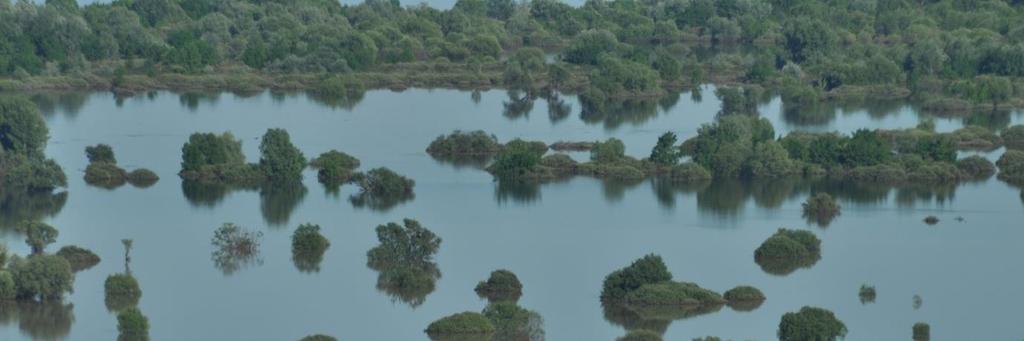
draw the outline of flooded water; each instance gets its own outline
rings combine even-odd
[[[480,169],[437,162],[423,151],[435,137],[456,129],[489,131],[503,141],[517,137],[548,142],[622,138],[630,155],[644,158],[660,134],[673,130],[684,140],[715,118],[720,105],[708,86],[697,97],[687,91],[674,100],[620,106],[612,112],[587,111],[575,96],[563,96],[560,103],[494,90],[476,94],[454,90],[369,91],[360,101],[319,101],[301,94],[208,95],[161,92],[119,100],[109,93],[36,95],[52,134],[47,153],[69,173],[67,193],[2,202],[2,238],[15,253],[25,254],[29,249],[9,226],[24,218],[40,218],[61,230],[50,252],[70,243],[94,250],[103,260],[98,266],[77,274],[74,291],[63,304],[0,306],[0,340],[99,340],[116,338],[116,317],[104,307],[103,280],[124,268],[121,238],[134,239],[131,268],[144,292],[139,308],[150,318],[152,340],[292,340],[318,332],[347,340],[421,340],[430,321],[460,311],[480,311],[486,304],[472,289],[495,268],[515,271],[525,287],[520,306],[540,313],[548,340],[614,340],[637,318],[604,311],[598,299],[605,275],[648,253],[661,254],[677,280],[690,281],[719,292],[744,284],[759,287],[769,299],[757,309],[746,313],[726,308],[700,315],[647,321],[664,328],[666,340],[685,340],[710,334],[737,340],[772,340],[782,314],[809,305],[830,309],[847,324],[849,341],[909,339],[914,322],[929,322],[937,340],[966,340],[981,335],[993,340],[1017,340],[1024,337],[1019,308],[1024,302],[1024,224],[1020,190],[993,179],[956,186],[885,188],[802,181],[724,182],[683,188],[651,180],[623,185],[583,177],[539,186],[504,186]],[[302,188],[220,191],[186,185],[178,177],[182,145],[192,132],[231,132],[241,139],[249,162],[257,161],[259,136],[273,126],[289,130],[293,142],[310,157],[335,148],[362,159],[362,170],[385,166],[416,180],[415,199],[384,209],[353,204],[352,185],[330,194],[308,170]],[[377,244],[374,226],[413,217],[444,239],[435,260],[441,273],[434,291],[407,301],[378,289],[378,273],[367,267],[366,251]],[[906,128],[933,118],[939,131],[950,131],[969,123],[999,128],[1024,121],[1021,112],[931,118],[900,102],[825,108],[811,114],[786,113],[778,99],[768,99],[759,108],[781,134],[794,130],[850,132],[859,128]],[[810,229],[822,239],[823,257],[815,265],[784,275],[766,274],[753,260],[753,250],[779,227]],[[84,184],[85,145],[111,144],[122,168],[152,168],[162,179],[147,189],[125,186],[110,190]],[[259,260],[228,275],[211,261],[213,231],[226,221],[264,232]],[[318,223],[331,243],[317,272],[300,272],[290,258],[291,231],[304,222]],[[844,211],[828,228],[813,226],[801,217],[800,203],[818,189],[837,195]],[[856,292],[863,283],[878,289],[876,303],[862,305]],[[929,214],[942,220],[932,227],[921,222]],[[915,309],[913,296],[923,299]]]

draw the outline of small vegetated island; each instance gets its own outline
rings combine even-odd
[[[601,301],[604,308],[605,318],[612,322],[624,326],[628,331],[646,330],[660,335],[664,333],[671,321],[714,312],[726,304],[740,311],[748,311],[757,307],[766,298],[758,289],[747,286],[740,286],[727,291],[727,297],[689,282],[674,281],[661,257],[656,255],[647,255],[635,261],[627,267],[614,271],[605,278],[601,295]]]
[[[441,277],[441,272],[433,257],[439,250],[442,239],[414,219],[404,219],[402,224],[390,223],[376,227],[376,233],[380,244],[367,252],[367,266],[378,272],[377,289],[385,293],[395,301],[403,302],[414,308],[424,303],[426,298],[435,288],[436,281]]]
[[[787,275],[800,268],[808,268],[814,265],[820,258],[821,251],[820,246],[820,241],[811,231],[780,229],[763,242],[754,252],[754,261],[767,273],[782,276]]]
[[[515,274],[510,271],[502,269],[493,271],[488,279],[479,283],[475,290],[477,294],[488,299],[488,305],[479,313],[469,311],[446,316],[431,323],[425,331],[432,340],[458,340],[462,341],[477,340],[483,341],[528,340],[544,340],[543,318],[536,312],[520,307],[516,302],[521,295],[522,285]]]
[[[143,188],[151,186],[160,179],[152,170],[141,168],[129,172],[119,167],[116,158],[112,149],[109,145],[103,144],[98,145],[86,147],[85,152],[89,162],[85,172],[84,180],[91,185],[112,189],[120,186],[127,182],[136,187]]]

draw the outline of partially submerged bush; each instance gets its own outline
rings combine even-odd
[[[336,182],[344,182],[350,180],[353,174],[353,170],[360,166],[360,161],[356,158],[345,153],[335,150],[330,150],[311,160],[309,165],[318,170],[318,180],[325,183]]]
[[[723,298],[731,304],[747,301],[762,301],[766,299],[763,293],[757,288],[750,286],[738,286],[727,291],[723,294]]]
[[[923,220],[926,224],[930,225],[934,225],[938,223],[940,221],[938,217],[934,216],[928,216]]]
[[[102,163],[117,164],[116,158],[112,149],[109,145],[103,144],[99,144],[94,146],[88,146],[84,149],[89,163]]]
[[[1000,157],[996,164],[999,168],[999,179],[1016,184],[1020,184],[1024,183],[1024,150],[1008,150]]]
[[[668,177],[673,181],[690,182],[697,182],[708,181],[712,179],[712,175],[707,169],[700,165],[692,162],[688,162],[679,165],[673,166],[668,173]]]
[[[301,151],[292,144],[289,133],[283,129],[268,129],[262,138],[259,148],[261,155],[259,162],[259,166],[265,176],[270,179],[275,180],[293,180],[300,179],[303,171],[307,165],[307,160]]]
[[[876,290],[874,286],[869,286],[865,284],[860,287],[859,292],[859,297],[862,304],[871,303],[875,301],[876,297]]]
[[[1003,143],[1003,139],[994,132],[986,128],[978,126],[968,126],[956,130],[950,134],[954,142],[957,143],[958,149],[983,150],[992,150],[999,147]]]
[[[663,340],[660,334],[653,331],[643,329],[639,329],[630,331],[624,336],[617,338],[616,341],[659,341]]]
[[[33,254],[41,254],[46,246],[55,242],[60,232],[55,228],[46,223],[35,221],[26,221],[17,226],[17,231],[25,235],[26,238],[25,242],[30,247]]]
[[[767,239],[755,251],[755,262],[766,272],[777,275],[786,275],[801,267],[810,267],[820,259],[820,240],[811,233],[807,231],[780,229]]]
[[[1001,137],[1006,147],[1012,149],[1024,149],[1024,125],[1015,125],[1005,129],[1001,133]]]
[[[507,143],[502,151],[496,156],[495,161],[487,168],[491,173],[500,178],[506,180],[527,179],[532,180],[541,179],[543,172],[538,172],[536,168],[540,162],[544,152],[540,151],[536,148],[532,147],[530,142],[524,141],[519,139],[515,139]]]
[[[778,337],[780,341],[804,341],[808,340],[829,341],[834,341],[846,336],[847,330],[845,324],[841,321],[830,311],[825,309],[805,306],[797,313],[790,312],[783,315],[778,330]]]
[[[136,279],[128,273],[116,273],[108,276],[104,283],[105,295],[105,303],[108,309],[112,311],[119,311],[136,306],[142,294],[141,289]]]
[[[45,300],[62,298],[63,294],[72,291],[74,279],[70,264],[63,258],[55,255],[41,254],[35,254],[23,259],[16,257],[11,259],[8,266],[17,288],[17,297],[24,299],[34,299]]]
[[[470,132],[465,132],[457,130],[447,135],[443,135],[438,137],[430,144],[426,150],[428,154],[437,157],[472,156],[494,155],[500,152],[503,147],[497,140],[495,136],[479,130]]]
[[[433,322],[429,325],[425,331],[430,337],[438,337],[475,334],[480,335],[488,335],[495,332],[495,328],[489,319],[480,313],[472,312],[464,312],[447,316]]]
[[[0,270],[0,301],[7,301],[15,299],[17,296],[17,285],[12,274],[8,271],[4,270]]]
[[[217,267],[222,270],[225,274],[231,274],[243,267],[255,263],[259,263],[260,259],[258,258],[260,241],[263,232],[246,230],[239,226],[231,223],[225,223],[215,231],[211,243],[214,247],[211,257]]]
[[[131,339],[145,339],[145,336],[148,335],[149,326],[148,319],[139,309],[133,307],[120,312],[117,317],[118,323],[117,327],[121,337]]]
[[[376,196],[399,196],[411,194],[415,185],[415,181],[400,175],[387,168],[382,167],[373,169],[365,173],[359,173],[353,176],[353,181],[359,185],[363,193]]]
[[[496,302],[488,305],[481,313],[489,319],[496,329],[492,339],[495,340],[544,340],[543,320],[541,316],[535,312],[520,307],[512,302]]]
[[[625,297],[625,302],[631,306],[691,306],[721,304],[726,302],[718,293],[702,288],[693,283],[669,281],[661,281],[663,282],[645,284],[635,290],[629,292]]]
[[[142,188],[148,187],[155,183],[159,180],[159,176],[151,170],[144,168],[140,168],[132,171],[127,174],[127,181],[134,186]]]
[[[605,278],[601,295],[602,301],[617,301],[625,299],[628,294],[646,284],[651,284],[663,282],[672,280],[672,276],[665,265],[661,257],[657,255],[649,254],[635,261],[631,265],[611,273]]]
[[[986,179],[995,173],[996,169],[992,162],[981,156],[975,155],[960,159],[956,163],[957,168],[959,169],[963,177],[970,179]]]
[[[299,340],[300,341],[337,341],[337,338],[330,336],[322,334],[313,334],[315,335],[310,335],[306,336]]]
[[[320,226],[312,224],[301,224],[292,235],[292,253],[293,261],[300,271],[319,271],[319,264],[322,259],[324,252],[330,247],[330,243],[324,236],[320,234]]]
[[[918,322],[913,325],[912,332],[912,339],[915,341],[926,341],[930,340],[930,325],[922,322]]]
[[[91,163],[86,167],[84,179],[88,184],[104,187],[116,187],[122,185],[127,181],[128,173],[123,169],[114,164],[102,162],[97,163]]]
[[[827,226],[836,216],[840,215],[840,206],[828,193],[820,192],[808,198],[806,202],[802,204],[803,212],[803,216],[810,221],[814,221],[820,226]]]
[[[68,261],[73,272],[76,272],[90,268],[94,266],[100,262],[100,258],[96,254],[89,250],[73,245],[69,245],[63,247],[56,252],[56,255],[61,257]]]
[[[492,272],[487,280],[479,282],[474,291],[480,296],[485,297],[491,301],[502,301],[506,300],[515,301],[522,295],[522,285],[516,275],[509,270],[500,269]]]

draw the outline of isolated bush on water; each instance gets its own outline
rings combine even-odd
[[[1004,129],[1001,133],[1001,137],[1006,147],[1012,149],[1024,149],[1024,125],[1015,125]]]
[[[87,158],[90,163],[102,163],[117,164],[116,158],[112,149],[109,145],[103,144],[99,144],[94,146],[87,146],[85,150]]]
[[[9,270],[17,286],[18,297],[25,299],[37,299],[41,300],[60,299],[63,294],[72,290],[74,279],[70,264],[65,259],[58,256],[45,254],[35,254],[25,258],[13,257],[9,263]]]
[[[708,181],[712,179],[711,173],[705,168],[698,164],[690,162],[688,162],[672,167],[668,175],[671,180],[685,182],[697,182]]]
[[[845,324],[841,321],[830,311],[825,309],[805,306],[795,313],[791,312],[787,313],[782,316],[778,331],[778,336],[780,341],[804,341],[809,340],[832,341],[845,337],[847,330]]]
[[[225,223],[215,231],[211,243],[214,247],[214,251],[211,254],[211,258],[214,262],[216,267],[226,274],[231,274],[245,266],[262,263],[259,257],[259,247],[263,232],[246,230],[239,226],[231,223]]]
[[[1007,150],[998,160],[996,164],[999,168],[999,179],[1016,184],[1020,184],[1024,183],[1024,150]]]
[[[809,267],[815,264],[820,257],[820,240],[808,231],[780,229],[765,241],[755,250],[755,261],[765,272],[776,275],[786,275],[802,267]]]
[[[151,170],[144,168],[140,168],[132,171],[127,174],[127,181],[131,184],[136,187],[143,188],[148,187],[155,183],[159,180],[159,176]]]
[[[359,185],[363,193],[374,196],[381,196],[385,197],[394,196],[401,196],[411,194],[415,185],[415,181],[400,175],[387,168],[382,167],[373,169],[365,173],[360,173],[353,176],[353,181]]]
[[[403,225],[392,223],[377,226],[376,231],[380,245],[373,248],[367,253],[370,264],[378,264],[415,265],[421,263],[431,262],[435,253],[439,250],[442,240],[431,231],[421,225],[418,221],[411,219],[403,219]]]
[[[876,297],[876,290],[874,286],[869,286],[865,284],[860,287],[859,292],[859,297],[862,304],[871,303],[875,301]]]
[[[314,334],[316,335],[311,335],[303,337],[298,341],[337,341],[337,338],[331,336],[320,334]]]
[[[751,286],[738,286],[723,293],[723,298],[729,302],[729,304],[753,301],[763,301],[766,299],[763,293],[758,289]]]
[[[929,225],[934,225],[938,223],[939,222],[939,218],[935,216],[929,216],[923,219],[924,222]]]
[[[495,332],[492,338],[494,340],[544,340],[543,319],[538,313],[520,307],[513,302],[495,302],[487,305],[481,313],[490,320],[495,327]]]
[[[127,181],[128,173],[123,169],[114,164],[102,162],[97,163],[91,163],[86,167],[84,179],[88,184],[93,185],[112,188],[122,185]]]
[[[477,334],[489,335],[495,332],[495,328],[489,319],[480,313],[472,312],[464,312],[447,316],[433,322],[425,329],[426,333],[432,337]]]
[[[806,202],[802,204],[803,212],[803,216],[810,221],[817,222],[818,225],[823,227],[828,225],[834,218],[840,214],[840,206],[828,193],[820,192],[808,198]]]
[[[630,331],[624,336],[617,338],[616,341],[659,341],[663,340],[660,334],[656,333],[657,332],[642,329]]]
[[[211,133],[194,133],[190,136],[189,141],[184,144],[182,148],[182,171],[185,172],[189,171],[196,172],[202,171],[204,167],[210,166],[227,165],[241,165],[245,163],[245,158],[241,148],[241,141],[235,138],[231,133],[226,132],[219,135]]]
[[[535,170],[540,161],[544,153],[532,148],[529,142],[518,139],[516,139],[507,143],[504,149],[496,156],[495,160],[489,168],[493,174],[502,179],[510,179],[531,178],[535,176]]]
[[[926,341],[930,340],[930,325],[922,322],[918,322],[913,325],[912,332],[912,337],[914,341]]]
[[[283,129],[268,129],[262,138],[259,148],[261,155],[259,162],[260,167],[266,177],[275,180],[293,180],[300,179],[303,171],[307,164],[305,156],[291,143],[289,133]]]
[[[94,266],[100,262],[100,258],[96,254],[89,250],[73,245],[69,245],[63,247],[56,252],[56,255],[61,257],[68,261],[71,266],[73,272],[76,272],[90,268]]]
[[[479,282],[474,291],[480,296],[488,298],[491,301],[501,301],[505,300],[514,301],[518,300],[522,293],[522,285],[516,275],[510,271],[502,269],[491,272],[488,280]]]
[[[125,273],[110,274],[104,282],[105,298],[105,304],[108,310],[115,311],[120,311],[137,305],[141,297],[142,293],[141,289],[137,281],[132,275]]]
[[[958,149],[965,150],[965,149],[974,150],[991,150],[1000,146],[1003,142],[1002,138],[994,132],[986,128],[978,126],[968,126],[956,130],[949,135],[957,143]]]
[[[602,301],[616,301],[623,300],[631,292],[638,289],[645,284],[651,284],[672,280],[672,275],[668,270],[661,257],[657,255],[649,254],[635,261],[627,267],[615,271],[611,273],[605,278],[601,295]]]
[[[325,183],[336,182],[344,182],[349,180],[353,174],[353,170],[360,166],[360,160],[347,154],[336,150],[331,150],[320,155],[310,161],[310,166],[318,170],[318,180]]]
[[[330,247],[330,243],[320,232],[320,226],[312,224],[301,224],[292,235],[292,253],[293,261],[298,268],[302,271],[319,271],[319,264],[322,259],[324,252]]]
[[[436,138],[427,148],[427,153],[433,156],[440,157],[467,156],[494,155],[501,151],[503,147],[497,140],[495,136],[479,130],[470,132],[465,132],[457,130],[447,135],[443,135]]]

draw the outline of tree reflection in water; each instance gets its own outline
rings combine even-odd
[[[56,193],[46,192],[5,192],[0,189],[0,232],[5,232],[12,231],[20,224],[25,221],[40,221],[54,216],[62,210],[68,198],[68,192],[64,191]]]
[[[427,296],[434,291],[436,282],[442,275],[433,258],[440,246],[442,240],[415,220],[405,219],[402,225],[390,223],[376,227],[376,231],[380,244],[367,252],[367,266],[378,272],[377,288],[391,298],[393,302],[399,301],[415,308],[423,304]]]
[[[40,302],[32,300],[19,300],[15,301],[0,301],[0,326],[4,326],[17,323],[20,330],[32,339],[39,340],[54,340],[65,339],[68,335],[75,318],[73,311],[73,305],[57,300],[49,300]]]

